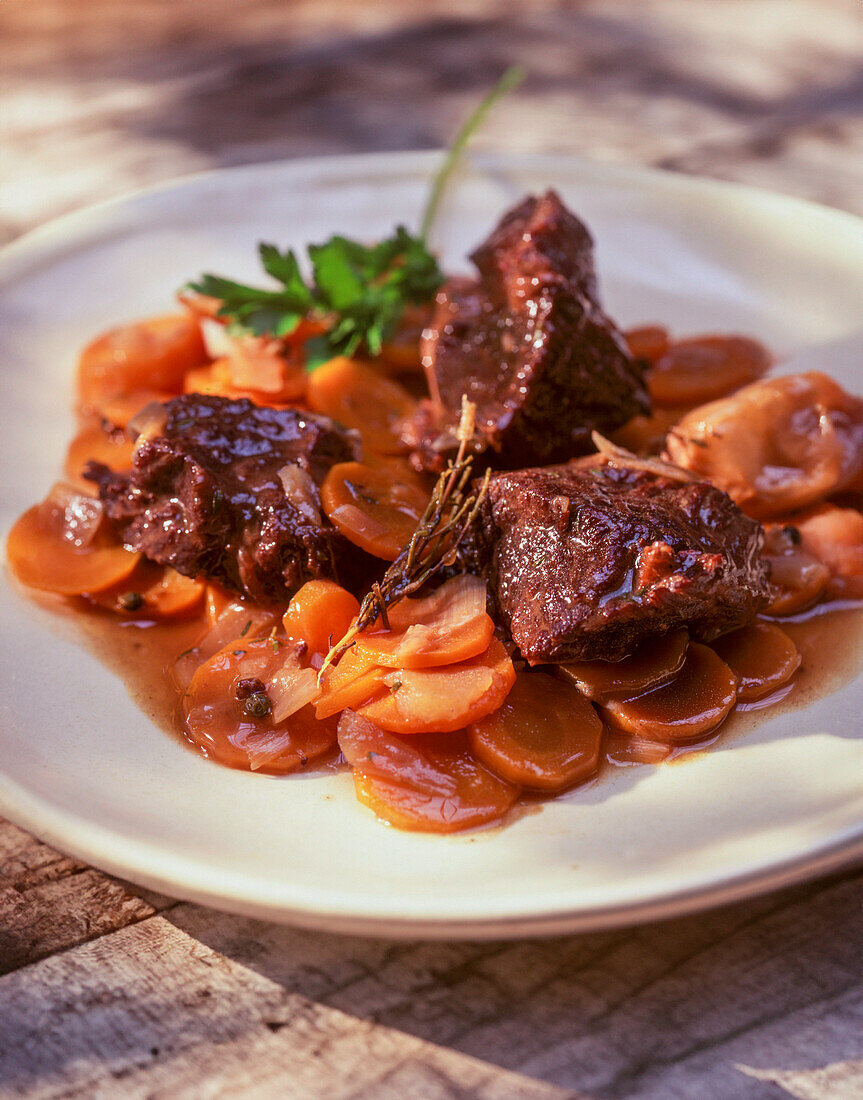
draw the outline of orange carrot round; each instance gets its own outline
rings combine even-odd
[[[131,574],[119,584],[101,592],[90,594],[91,601],[116,613],[142,618],[169,619],[192,615],[200,609],[205,596],[206,584],[203,580],[189,578],[169,567],[142,560]]]
[[[352,594],[334,582],[315,578],[305,583],[293,596],[283,618],[283,623],[288,639],[306,645],[310,653],[326,654],[333,643],[342,638],[359,612],[359,603]]]
[[[85,348],[80,359],[77,378],[78,398],[81,409],[101,414],[110,403],[135,391],[159,391],[176,394],[182,391],[184,374],[189,370],[205,362],[207,358],[198,320],[188,312],[151,318],[114,329],[99,337]]]
[[[668,349],[653,365],[647,375],[648,388],[652,399],[657,405],[691,407],[717,399],[761,378],[771,366],[772,358],[765,348],[755,340],[740,336],[702,336],[672,343]]]
[[[7,556],[10,567],[17,579],[27,586],[68,596],[99,592],[119,584],[131,575],[140,558],[139,554],[127,550],[108,534],[100,531],[83,543],[75,538],[74,517],[70,523],[69,510],[50,500],[32,507],[18,519],[9,534],[7,544]],[[71,508],[99,507],[98,502],[76,493]]]
[[[459,730],[489,714],[502,704],[515,681],[516,674],[510,657],[500,642],[493,638],[487,652],[470,660],[440,668],[391,670],[384,677],[387,693],[359,708],[357,712],[382,728],[396,733],[410,734]]]
[[[609,699],[605,703],[601,711],[609,723],[617,728],[641,738],[668,743],[685,743],[705,736],[722,723],[735,704],[737,696],[735,675],[713,650],[699,643],[691,643],[682,670],[671,682],[643,694]]]
[[[519,787],[493,774],[472,754],[465,733],[426,734],[404,739],[382,730],[356,714],[346,710],[339,723],[339,745],[354,774],[355,789],[359,800],[385,821],[402,829],[439,833],[449,833],[489,823],[502,817],[518,797]]]
[[[593,661],[573,661],[558,666],[558,674],[591,699],[599,701],[616,694],[630,694],[651,689],[672,680],[684,665],[688,644],[687,630],[680,630],[645,642],[630,656],[619,662]]]
[[[544,673],[522,672],[518,676],[512,690],[497,710],[469,728],[468,732],[471,748],[478,759],[504,779],[531,789],[550,791],[563,790],[590,777],[598,768],[603,725],[593,707],[577,689]]]
[[[644,359],[653,362],[662,357],[668,349],[670,341],[667,329],[657,325],[646,325],[629,330],[624,333],[624,338],[632,356],[637,359]]]
[[[271,701],[266,692],[266,683],[277,673],[285,658],[269,638],[246,639],[240,636],[218,652],[196,671],[183,698],[186,736],[207,756],[229,767],[284,774],[301,769],[334,746],[336,735],[336,721],[321,722],[316,718],[312,707],[307,705],[279,723],[273,722]]]
[[[416,402],[402,386],[365,364],[343,357],[337,357],[312,371],[308,379],[307,398],[312,409],[331,417],[347,427],[357,429],[361,434],[365,448],[385,454],[402,454],[406,449],[400,438],[401,422],[415,411]]]
[[[355,648],[371,662],[395,668],[422,668],[459,663],[477,656],[488,649],[494,630],[494,623],[486,611],[486,584],[476,576],[463,575],[449,579],[433,593],[420,599],[408,598],[399,601],[388,610],[388,631],[379,621],[376,628],[358,635]]]
[[[722,636],[711,643],[711,647],[730,668],[737,678],[737,692],[740,701],[752,701],[763,697],[790,681],[801,664],[801,656],[791,638],[779,627],[769,623],[756,621],[731,633]]]
[[[94,493],[94,484],[82,478],[82,471],[88,462],[95,461],[103,464],[112,470],[121,471],[131,469],[134,444],[122,430],[108,430],[97,424],[89,424],[81,429],[69,446],[65,464],[65,472],[72,483],[89,493]]]
[[[374,556],[393,561],[411,537],[428,502],[427,494],[413,484],[402,484],[386,471],[355,462],[335,464],[329,471],[321,487],[320,495],[322,508],[335,527],[353,543]]]

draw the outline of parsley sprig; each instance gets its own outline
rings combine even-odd
[[[391,236],[371,246],[337,234],[321,244],[307,247],[312,279],[306,282],[294,250],[281,251],[273,244],[261,243],[258,250],[264,270],[280,287],[271,289],[250,286],[217,275],[205,274],[184,288],[220,300],[217,316],[227,319],[229,334],[284,337],[294,334],[304,320],[317,320],[324,326],[323,334],[305,341],[306,363],[308,370],[336,355],[354,356],[361,349],[375,357],[396,330],[406,307],[428,303],[445,278],[426,242],[445,185],[467,143],[494,103],[523,79],[523,70],[514,66],[507,71],[462,126],[433,183],[418,236],[400,224]]]

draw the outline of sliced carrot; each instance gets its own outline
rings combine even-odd
[[[250,642],[266,634],[269,640],[278,623],[275,613],[245,603],[233,596],[216,618],[202,634],[195,644],[180,654],[168,672],[178,689],[184,692],[198,668],[234,639],[239,637]],[[271,642],[271,646],[276,653],[280,648],[279,644]]]
[[[643,694],[606,700],[601,712],[610,724],[638,737],[668,743],[683,743],[699,739],[718,727],[731,711],[737,699],[735,675],[713,650],[702,644],[690,643],[683,669],[673,681]]]
[[[559,675],[571,683],[590,699],[599,701],[616,694],[631,694],[651,689],[672,680],[684,665],[688,643],[687,630],[679,630],[643,643],[633,655],[619,662],[591,661],[568,662],[557,667]]]
[[[475,576],[461,575],[448,580],[430,595],[420,599],[408,598],[399,601],[387,611],[390,630],[383,630],[380,621],[376,630],[363,632],[357,640],[355,649],[372,663],[390,667],[409,669],[430,667],[458,663],[477,656],[488,649],[494,630],[494,623],[486,611],[486,583]]]
[[[717,399],[761,378],[771,366],[772,358],[765,348],[755,340],[740,336],[701,336],[672,343],[668,349],[653,365],[646,376],[651,399],[658,405],[692,407]]]
[[[277,674],[284,658],[268,638],[248,639],[240,637],[234,640],[212,657],[196,671],[183,698],[186,736],[207,756],[229,767],[283,774],[299,770],[334,746],[336,737],[336,721],[323,722],[316,719],[312,706],[305,706],[277,724],[273,721],[270,701],[265,689],[266,682]]]
[[[740,629],[722,636],[711,643],[711,647],[730,668],[737,678],[738,699],[745,702],[762,698],[786,683],[793,677],[801,663],[801,655],[791,638],[777,626],[768,623],[756,621]]]
[[[101,530],[84,542],[75,538],[75,520],[62,505],[50,501],[32,507],[19,518],[9,533],[7,544],[7,556],[10,567],[17,579],[27,586],[68,596],[100,591],[111,588],[129,578],[141,558],[139,554],[127,550],[108,533]],[[68,506],[83,510],[89,506],[100,508],[98,502],[79,494],[74,494],[77,499]],[[92,518],[82,516],[88,525]]]
[[[637,359],[644,359],[653,362],[662,357],[668,349],[670,341],[668,331],[663,327],[655,325],[646,325],[629,330],[624,333],[624,338],[632,356]]]
[[[310,653],[326,654],[333,643],[342,638],[359,612],[359,603],[351,593],[332,581],[316,579],[305,583],[293,596],[283,618],[283,623],[288,639],[306,645]]]
[[[231,397],[235,396],[229,369],[229,361],[225,359],[219,359],[210,364],[194,368],[186,373],[184,380],[184,392],[201,394],[209,396],[222,396]]]
[[[343,655],[335,666],[331,666],[324,672],[321,685],[322,695],[316,706],[316,712],[319,718],[325,718],[348,708],[354,710],[386,693],[389,689],[385,679],[388,670],[371,663],[353,647]]]
[[[428,502],[427,494],[413,484],[403,484],[385,471],[355,462],[335,464],[328,472],[320,490],[321,506],[335,527],[353,543],[374,556],[393,561],[409,541]]]
[[[125,429],[139,412],[155,402],[163,403],[171,399],[173,394],[165,391],[148,389],[138,389],[129,392],[105,398],[101,403],[98,409],[99,415],[104,422],[116,430]]]
[[[646,764],[658,765],[668,758],[673,750],[672,745],[638,737],[608,728],[603,739],[603,752],[607,760],[614,765],[623,766]]]
[[[381,727],[394,733],[411,734],[430,732],[449,732],[463,728],[497,709],[508,695],[516,676],[511,659],[499,641],[493,638],[487,651],[479,657],[443,668],[391,670],[384,676],[387,693],[357,709],[359,713]]]
[[[94,493],[94,484],[82,478],[82,471],[88,462],[93,461],[99,462],[112,470],[123,471],[131,468],[134,443],[122,430],[107,430],[97,423],[86,426],[77,434],[68,448],[65,466],[65,473],[74,484],[81,487],[85,492]]]
[[[187,312],[151,318],[114,329],[101,336],[85,348],[80,359],[77,378],[79,402],[82,408],[102,414],[109,403],[133,392],[146,390],[176,394],[182,391],[184,374],[189,370],[204,363],[207,358],[198,320]]]
[[[201,608],[207,585],[204,581],[187,577],[166,566],[142,560],[129,577],[124,579],[122,583],[102,592],[88,594],[92,602],[120,614],[127,614],[139,618],[179,618],[193,614]]]
[[[531,789],[550,791],[562,790],[591,777],[598,768],[603,726],[593,707],[576,688],[544,673],[523,671],[519,673],[512,689],[500,707],[468,730],[469,741],[475,756],[502,778]]]
[[[416,402],[404,388],[367,365],[344,357],[337,357],[315,369],[308,378],[307,397],[312,409],[331,417],[349,428],[357,429],[361,434],[365,448],[385,454],[401,454],[407,449],[400,439],[401,423],[415,411]]]
[[[404,739],[385,731],[347,710],[339,721],[339,746],[353,769],[356,792],[359,800],[385,821],[402,829],[440,833],[449,833],[489,823],[502,817],[518,798],[519,788],[495,775],[473,756],[464,733],[426,734]]]

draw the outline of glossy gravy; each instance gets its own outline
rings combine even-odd
[[[179,654],[194,644],[204,627],[200,618],[170,622],[124,621],[81,600],[67,600],[39,595],[38,602],[60,616],[54,620],[62,628],[73,628],[76,636],[111,671],[122,678],[133,701],[148,718],[191,750],[198,751],[183,734],[178,692],[168,672]],[[807,707],[853,680],[863,666],[863,601],[825,603],[795,616],[774,620],[793,640],[802,654],[802,664],[791,682],[767,697],[748,703],[738,703],[725,723],[703,740],[675,747],[665,763],[682,763],[705,750],[719,738],[744,736],[765,719],[792,709]],[[333,757],[320,761],[308,771],[332,770]],[[527,800],[533,805],[544,796],[530,795]]]

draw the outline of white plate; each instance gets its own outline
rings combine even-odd
[[[123,685],[71,637],[51,629],[51,619],[5,583],[2,590],[0,811],[60,847],[136,882],[236,911],[327,929],[402,936],[513,936],[595,928],[678,913],[750,894],[840,865],[863,853],[863,684],[860,679],[810,707],[784,713],[680,767],[630,768],[499,830],[452,838],[418,836],[386,828],[354,800],[349,776],[273,779],[222,769],[192,754],[151,724],[129,700]],[[55,479],[71,427],[69,407],[76,350],[92,335],[117,322],[170,308],[174,287],[205,269],[251,277],[256,273],[255,243],[261,238],[299,246],[339,230],[374,239],[397,220],[416,226],[434,156],[387,155],[264,165],[211,173],[72,215],[14,244],[0,261],[0,359],[4,379],[0,429],[3,448],[2,515],[3,529]],[[604,300],[623,324],[662,319],[679,331],[736,330],[762,338],[783,354],[810,348],[799,362],[821,360],[842,383],[860,388],[863,221],[783,197],[678,176],[551,158],[480,157],[451,190],[438,234],[446,267],[463,267],[465,250],[484,236],[501,211],[525,193],[554,185],[595,232]]]

